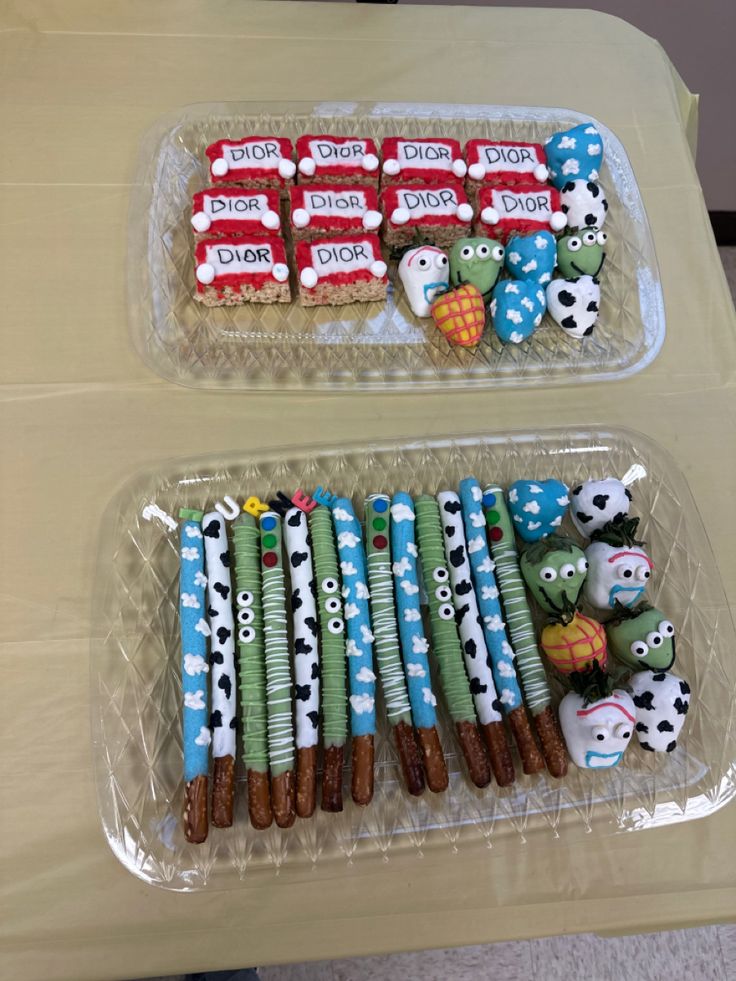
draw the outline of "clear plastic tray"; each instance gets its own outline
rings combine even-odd
[[[595,332],[581,342],[570,338],[547,316],[529,342],[504,346],[489,328],[476,351],[450,347],[431,321],[414,318],[399,286],[390,288],[388,302],[304,308],[296,303],[209,308],[194,301],[193,241],[189,219],[192,193],[208,185],[204,148],[216,139],[251,132],[295,137],[309,131],[364,135],[379,140],[388,135],[449,136],[463,141],[473,137],[543,141],[551,133],[591,118],[567,109],[497,106],[370,103],[217,103],[191,106],[160,120],[144,138],[131,203],[129,229],[128,290],[131,330],[136,348],[153,371],[174,382],[204,388],[252,389],[356,389],[395,390],[424,388],[521,386],[624,378],[642,369],[657,356],[665,335],[664,308],[652,238],[635,177],[623,147],[611,131],[596,122],[604,141],[604,162],[600,178],[609,202],[607,260],[601,280],[601,312]]]
[[[111,848],[128,870],[150,883],[176,890],[231,887],[284,868],[313,876],[347,875],[379,858],[440,852],[482,844],[517,848],[530,834],[570,838],[587,833],[608,834],[666,825],[711,814],[733,797],[736,753],[734,629],[706,534],[686,482],[673,460],[649,439],[631,432],[594,430],[510,434],[358,446],[279,449],[236,457],[172,462],[132,478],[112,501],[104,518],[95,603],[98,621],[91,657],[94,756],[101,823]],[[211,829],[205,845],[186,844],[180,827],[183,801],[178,622],[178,536],[157,519],[143,520],[143,509],[152,504],[175,516],[180,507],[208,507],[228,494],[265,496],[278,490],[313,489],[318,484],[354,498],[358,510],[365,494],[380,491],[437,492],[472,474],[482,481],[509,482],[521,476],[557,477],[572,485],[587,478],[623,474],[636,463],[643,474],[633,487],[634,506],[657,569],[650,599],[668,613],[678,629],[678,671],[693,688],[692,706],[676,751],[670,755],[645,753],[633,742],[619,767],[611,771],[579,771],[572,765],[565,780],[519,774],[513,787],[477,791],[463,775],[447,714],[441,713],[440,732],[451,775],[447,793],[411,798],[405,792],[379,703],[375,800],[366,810],[353,806],[346,781],[345,811],[338,815],[321,812],[287,830],[254,831],[248,823],[242,763],[239,767],[235,826],[228,830]]]

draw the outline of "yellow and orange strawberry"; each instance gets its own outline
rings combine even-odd
[[[445,336],[449,343],[469,348],[475,348],[480,341],[485,324],[486,313],[482,295],[474,285],[466,283],[436,297],[431,306],[431,314],[436,325]]]
[[[605,667],[607,656],[607,645],[604,627],[598,622],[576,611],[572,617],[564,617],[558,622],[550,622],[543,628],[540,640],[542,649],[551,662],[561,673],[584,672],[596,661],[601,669]]]

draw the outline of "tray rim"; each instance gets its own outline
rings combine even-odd
[[[398,383],[350,379],[339,383],[333,380],[283,385],[271,380],[253,385],[241,381],[223,384],[219,378],[182,378],[170,366],[160,364],[145,341],[144,325],[148,309],[140,298],[146,291],[135,272],[133,258],[141,250],[147,257],[151,226],[150,213],[154,199],[154,184],[144,179],[153,160],[159,164],[163,140],[184,123],[210,115],[254,112],[283,113],[300,107],[305,111],[350,115],[362,110],[367,114],[411,114],[419,118],[461,110],[457,115],[470,116],[491,113],[561,114],[580,122],[592,122],[627,167],[637,194],[643,230],[656,280],[653,285],[649,314],[657,323],[649,346],[640,358],[627,366],[585,373],[583,383],[610,382],[632,377],[644,370],[659,357],[666,335],[666,314],[659,262],[651,225],[638,181],[624,145],[611,129],[589,114],[559,106],[496,105],[483,103],[397,102],[378,100],[265,100],[240,100],[190,103],[160,115],[143,133],[137,153],[127,215],[127,245],[125,265],[128,335],[134,349],[148,369],[159,378],[188,389],[231,393],[268,392],[294,396],[306,393],[415,394],[417,390],[430,393],[465,388],[481,391],[495,388],[522,389],[533,387],[549,388],[582,383],[570,370],[552,376],[525,381],[513,376],[507,378],[490,373],[484,377],[461,377],[453,380],[415,377]],[[146,260],[143,275],[150,277],[150,264]],[[642,316],[645,338],[649,329]]]
[[[332,456],[354,452],[385,452],[398,447],[403,451],[434,445],[473,445],[481,441],[497,445],[560,439],[570,432],[579,438],[623,439],[657,459],[675,479],[678,498],[691,510],[702,532],[701,540],[702,558],[709,565],[715,591],[724,616],[718,631],[726,630],[736,637],[736,625],[708,533],[686,476],[669,450],[647,434],[629,427],[586,425],[549,427],[536,430],[516,429],[488,432],[475,431],[459,434],[443,433],[420,437],[398,436],[394,438],[368,439],[355,443],[347,441],[279,445],[250,451],[260,461],[288,456]],[[228,891],[247,885],[247,877],[235,882],[222,884],[212,880],[202,884],[173,884],[155,879],[128,861],[128,856],[105,819],[102,808],[104,775],[100,751],[105,745],[101,737],[102,726],[95,686],[100,676],[96,668],[96,655],[105,641],[104,622],[111,582],[97,576],[92,598],[89,680],[90,684],[90,717],[92,764],[99,828],[113,853],[127,871],[148,884],[171,892]],[[122,503],[142,480],[171,469],[202,469],[210,463],[213,469],[222,469],[222,458],[244,459],[249,451],[241,450],[169,458],[138,468],[122,482],[104,509],[99,527],[95,569],[99,569],[110,551],[112,522]],[[632,826],[614,826],[610,836],[665,827],[710,817],[736,799],[736,761],[734,757],[713,779],[708,794],[717,799],[705,809],[692,808],[687,815],[665,801],[657,807],[670,809],[664,820],[649,816]],[[335,875],[344,864],[334,859],[323,859],[331,865]],[[479,842],[466,842],[465,847],[483,847]],[[732,692],[731,703],[736,702],[736,689]],[[303,870],[298,867],[291,872],[298,875]]]

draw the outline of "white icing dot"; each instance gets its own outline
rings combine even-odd
[[[315,287],[318,281],[318,276],[315,270],[311,267],[305,267],[300,274],[300,283],[306,288],[311,289]]]
[[[550,218],[550,227],[555,231],[559,231],[566,227],[567,221],[566,215],[562,212],[558,211],[559,212],[553,212]]]
[[[397,175],[400,171],[400,165],[397,159],[389,159],[384,161],[383,166],[383,172],[388,175],[391,176]]]
[[[212,283],[215,277],[215,270],[212,264],[207,263],[198,264],[196,271],[196,278],[201,284],[206,285]]]
[[[386,275],[387,269],[386,263],[381,260],[377,260],[372,263],[370,269],[371,273],[374,277],[378,278],[382,278]]]
[[[361,162],[362,168],[369,173],[375,171],[379,165],[378,157],[375,154],[369,153],[364,155]]]
[[[298,166],[299,172],[306,176],[310,176],[314,175],[316,168],[316,164],[313,158],[307,156],[301,159]]]
[[[461,203],[457,209],[457,218],[464,222],[468,222],[472,220],[473,216],[473,211],[472,206],[466,203]]]
[[[467,166],[463,160],[459,159],[455,159],[452,164],[452,170],[454,175],[460,178],[464,177],[467,172]]]
[[[223,158],[218,158],[211,163],[211,171],[214,176],[219,177],[225,176],[228,172],[229,168],[227,161]]]
[[[543,164],[539,164],[534,168],[533,175],[538,182],[543,183],[547,181],[549,174],[548,168]]]
[[[292,160],[283,159],[279,161],[278,167],[279,175],[283,178],[289,179],[293,177],[296,171],[296,167]]]
[[[487,207],[482,210],[480,218],[485,224],[495,224],[499,222],[500,216],[497,210],[492,207]]]
[[[274,230],[280,228],[280,218],[278,213],[269,209],[261,216],[261,222],[265,228]]]
[[[292,213],[292,222],[296,228],[304,228],[310,223],[310,215],[305,209],[297,208]]]
[[[410,219],[410,214],[407,209],[399,207],[394,210],[391,215],[391,222],[396,225],[402,225],[407,223]]]
[[[191,223],[194,229],[198,232],[204,232],[210,229],[211,223],[210,218],[203,212],[201,211],[194,214],[191,219]]]
[[[479,181],[485,177],[485,166],[481,163],[478,162],[470,165],[468,169],[468,175],[471,179]]]
[[[379,227],[382,221],[382,216],[380,212],[375,210],[367,210],[363,216],[362,223],[364,228],[368,230],[375,229]]]
[[[284,263],[275,263],[271,272],[274,278],[277,282],[284,282],[288,280],[289,274],[288,266]]]

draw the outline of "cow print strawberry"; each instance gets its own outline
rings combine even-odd
[[[643,671],[633,674],[629,683],[633,693],[633,699],[636,710],[636,722],[635,731],[641,748],[653,752],[671,752],[677,747],[677,739],[684,723],[690,704],[690,687],[687,682],[670,672],[660,672]]]
[[[631,493],[620,480],[613,476],[599,480],[591,479],[573,488],[571,495],[571,515],[574,525],[581,534],[588,538],[609,523],[619,524],[628,516],[631,500]]]

